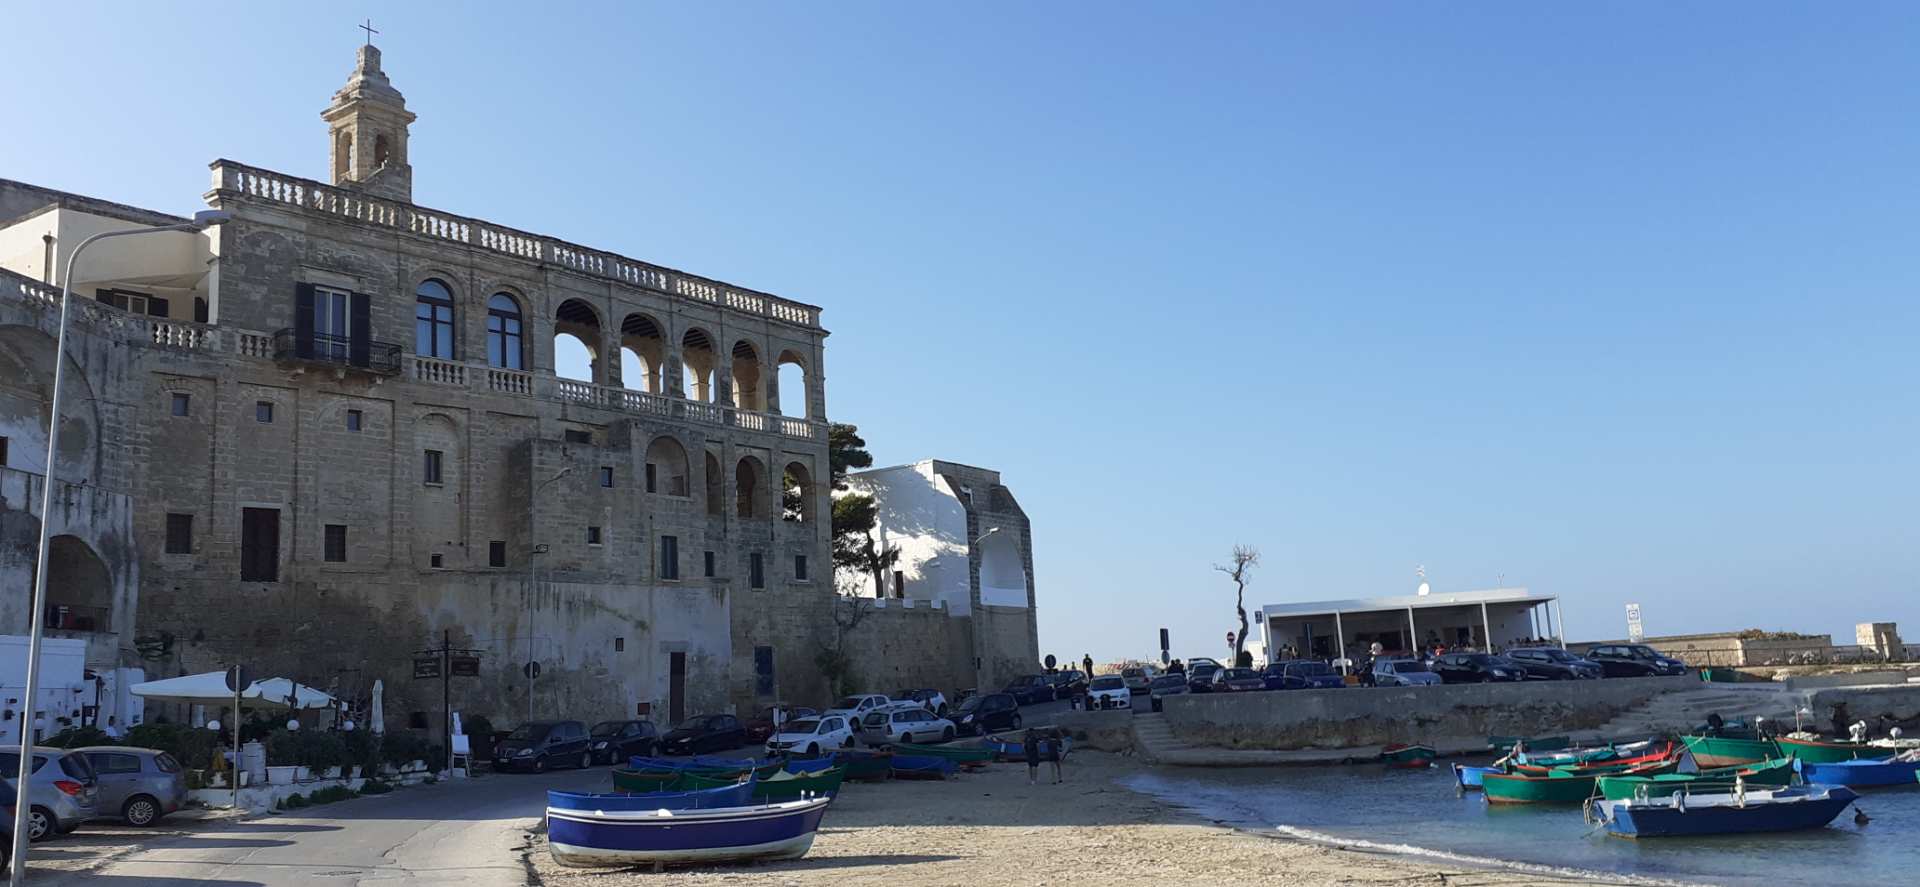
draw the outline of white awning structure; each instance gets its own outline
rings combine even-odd
[[[1410,655],[1435,643],[1451,648],[1501,649],[1517,643],[1545,642],[1559,645],[1564,635],[1557,596],[1535,594],[1522,587],[1412,595],[1267,604],[1259,609],[1258,620],[1265,634],[1268,661],[1277,661],[1288,648],[1298,657],[1336,661],[1352,658],[1378,642],[1388,654]]]
[[[129,691],[149,701],[191,704],[212,704],[231,703],[235,694],[226,687],[225,672],[217,671],[134,684]],[[240,694],[244,705],[250,701],[256,704],[295,709],[324,709],[334,706],[335,700],[328,694],[284,678],[271,678],[256,681]]]

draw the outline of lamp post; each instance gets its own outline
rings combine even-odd
[[[58,421],[64,369],[65,341],[71,288],[77,260],[88,246],[101,239],[173,231],[199,231],[230,220],[229,212],[210,210],[196,213],[192,221],[168,226],[126,229],[96,233],[82,240],[69,254],[61,284],[60,309],[56,337],[55,369],[50,401],[45,476],[42,490],[37,562],[29,617],[30,623],[22,717],[18,719],[21,732],[13,825],[10,884],[16,887],[24,882],[28,843],[27,826],[31,804],[28,795],[29,779],[33,771],[34,715],[36,710],[51,531],[49,505],[57,475]]]

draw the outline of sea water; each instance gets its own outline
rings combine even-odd
[[[1585,822],[1579,806],[1489,805],[1478,792],[1458,793],[1450,767],[1443,760],[1430,770],[1390,770],[1373,765],[1242,769],[1164,768],[1127,778],[1127,786],[1231,826],[1268,833],[1435,857],[1470,864],[1506,864],[1529,870],[1573,875],[1592,873],[1653,884],[1711,884],[1735,887],[1774,887],[1785,884],[1920,885],[1920,786],[1862,790],[1857,806],[1872,819],[1866,826],[1855,825],[1851,808],[1824,829],[1761,835],[1637,840],[1613,837]]]

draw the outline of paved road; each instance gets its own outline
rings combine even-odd
[[[100,887],[183,887],[194,884],[355,887],[360,884],[401,887],[456,884],[465,887],[524,887],[527,878],[517,853],[524,827],[544,813],[544,789],[604,790],[608,785],[608,767],[540,775],[488,775],[472,780],[410,789],[314,808],[301,814],[263,817],[187,835],[161,837],[95,873],[36,875],[30,866],[30,883]],[[58,840],[35,848],[58,852]]]

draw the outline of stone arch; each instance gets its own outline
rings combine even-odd
[[[675,437],[663,435],[649,442],[645,456],[645,488],[647,492],[679,497],[689,496],[689,467],[685,448]]]
[[[765,475],[765,465],[757,457],[749,455],[741,458],[736,465],[735,480],[736,517],[756,519],[767,517],[762,479]]]
[[[666,341],[662,327],[655,318],[641,311],[627,314],[621,324],[622,381],[625,388],[663,395],[666,391]]]
[[[373,166],[375,170],[386,166],[390,160],[391,146],[387,135],[382,133],[375,136]]]
[[[979,544],[981,603],[988,605],[1026,608],[1028,600],[1027,576],[1018,543],[1005,530],[987,535]]]
[[[587,303],[579,299],[566,299],[556,311],[554,333],[554,373],[560,377],[589,382],[598,382],[602,374],[600,369],[601,325],[598,313]]]
[[[341,127],[335,131],[334,170],[334,182],[339,183],[350,177],[352,166],[353,142],[351,127]]]
[[[509,290],[500,290],[490,296],[487,305],[487,352],[489,366],[522,371],[527,367],[524,300]]]
[[[49,541],[45,625],[51,629],[96,632],[112,632],[112,608],[115,596],[111,570],[86,542],[75,536],[63,534],[54,536]]]
[[[816,491],[810,470],[801,461],[792,461],[785,466],[782,473],[782,518],[787,521],[805,523],[815,521]]]
[[[50,415],[55,346],[54,338],[31,326],[0,325],[0,435],[9,438],[8,467],[37,474],[46,474],[47,419]],[[71,356],[75,349],[69,349],[63,383],[57,478],[70,483],[86,483],[97,474],[100,455],[98,404],[89,378]]]
[[[702,328],[694,327],[688,329],[682,338],[681,358],[683,366],[683,385],[682,396],[688,399],[701,402],[713,402],[717,394],[714,377],[717,364],[717,358],[713,337]]]
[[[704,458],[706,509],[707,514],[712,517],[724,517],[724,479],[719,461],[712,452],[705,452]]]
[[[780,414],[798,418],[812,419],[811,376],[804,359],[799,353],[791,349],[781,351],[776,361],[776,371],[778,402],[777,406]]]
[[[745,409],[764,412],[766,408],[758,351],[753,344],[745,340],[734,342],[731,351],[732,398],[735,406]]]

